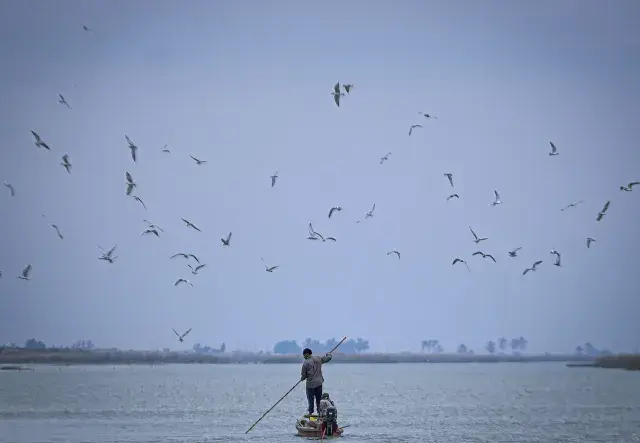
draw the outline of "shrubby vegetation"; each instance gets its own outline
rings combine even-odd
[[[309,348],[317,355],[321,355],[330,351],[340,342],[334,338],[328,339],[324,343],[310,338],[308,338],[299,346],[295,340],[284,340],[276,343],[273,349],[273,354],[284,354],[301,355],[304,348]],[[359,337],[355,340],[349,339],[341,344],[337,352],[344,354],[358,354],[369,350],[369,341]]]

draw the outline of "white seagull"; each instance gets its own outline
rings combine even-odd
[[[98,247],[98,248],[101,252],[102,256],[98,259],[107,261],[112,264],[117,257],[118,256],[112,256],[117,246],[118,245],[114,245],[109,251],[105,253],[103,249],[99,246]]]
[[[279,177],[278,175],[278,171],[277,171],[273,174],[275,175],[270,176],[271,182],[271,187],[274,187],[276,183],[277,178]]]
[[[424,117],[428,119],[430,118],[437,119],[437,117],[429,114],[427,113],[422,112],[418,112],[418,114],[420,114],[424,116]]]
[[[159,237],[159,234],[157,230],[153,229],[147,229],[141,233],[141,236],[148,234],[153,234]]]
[[[459,258],[455,258],[452,263],[452,265],[455,265],[457,263],[464,263],[467,268],[468,271],[470,272],[469,266],[465,260]]]
[[[380,158],[380,164],[382,164],[386,161],[387,161],[389,157],[391,154],[391,152],[388,152],[386,155]]]
[[[409,130],[409,136],[413,135],[412,134],[413,129],[416,128],[422,128],[423,126],[419,124],[415,124],[411,126]]]
[[[542,261],[538,261],[534,262],[531,268],[526,268],[523,273],[522,275],[524,275],[530,271],[536,271],[536,267],[542,263]]]
[[[174,286],[178,286],[180,283],[184,283],[188,284],[192,287],[194,286],[190,281],[182,278],[178,278],[174,284]]]
[[[579,204],[584,202],[581,200],[579,200],[565,206],[566,207],[561,208],[561,211],[564,211],[572,207],[576,207]]]
[[[176,330],[172,328],[173,332],[175,333],[178,338],[179,343],[180,342],[184,342],[184,337],[186,337],[192,329],[191,328],[189,329],[181,335]]]
[[[42,147],[48,150],[50,150],[50,147],[44,142],[42,140],[38,134],[35,131],[31,130],[31,132],[33,136],[35,139],[35,146],[38,147]]]
[[[225,238],[221,238],[222,246],[228,246],[230,245],[230,241],[232,236],[232,232],[229,232],[229,233],[225,240]]]
[[[71,107],[66,100],[62,94],[59,94],[59,99],[58,101],[59,103],[64,105],[70,109],[71,109]]]
[[[148,228],[153,229],[159,230],[160,232],[164,232],[164,230],[160,227],[158,225],[154,224],[149,221],[145,219],[144,218],[143,222],[147,223],[148,227]]]
[[[398,259],[400,259],[400,252],[396,250],[394,250],[387,252],[386,256],[387,255],[388,256],[392,254],[396,254]]]
[[[193,254],[181,253],[177,253],[170,257],[171,259],[175,258],[179,256],[185,258],[185,259],[192,258],[198,263],[200,263],[199,259]]]
[[[7,187],[12,197],[15,196],[15,191],[13,187],[9,182],[5,181],[4,182],[5,187]]]
[[[202,231],[192,223],[189,221],[183,218],[180,219],[186,224],[186,226],[194,229],[200,232]]]
[[[472,254],[474,256],[481,255],[483,259],[484,258],[489,258],[496,263],[496,261],[494,257],[490,254],[486,254],[480,251],[478,251]]]
[[[517,257],[517,252],[523,247],[518,247],[508,253],[510,257]]]
[[[620,186],[620,190],[622,191],[631,192],[633,186],[640,185],[640,182],[638,181],[634,181],[636,182],[630,182],[626,187],[624,186]]]
[[[479,238],[475,233],[471,227],[469,225],[469,228],[471,232],[474,237],[474,240],[472,240],[476,243],[480,243],[478,242],[489,239],[486,237]]]
[[[548,154],[551,156],[558,155],[557,149],[553,142],[549,142],[551,147],[551,152]]]
[[[334,96],[333,97],[335,102],[338,107],[340,106],[340,98],[341,96],[345,96],[345,94],[341,92],[340,88],[340,84],[338,81],[334,86],[334,91],[330,94]]]
[[[30,274],[32,269],[32,265],[30,264],[28,264],[23,270],[21,274],[17,278],[25,280],[30,280]]]
[[[62,239],[64,238],[60,231],[58,226],[56,224],[52,223],[50,223],[50,226],[55,229],[56,232],[59,238]]]
[[[502,200],[501,202],[500,196],[497,190],[494,190],[495,198],[495,199],[491,204],[492,207],[497,205],[502,204]]]
[[[449,195],[446,200],[448,201],[452,198],[458,198],[459,200],[459,195],[456,193]]]
[[[144,202],[139,197],[134,195],[132,198],[142,205],[145,210],[147,210],[147,208]]]
[[[606,201],[606,202],[603,208],[598,214],[596,220],[598,222],[603,218],[610,205],[610,201]]]
[[[166,147],[169,145],[165,144],[162,150],[162,152],[168,153],[172,152]]]
[[[125,135],[125,139],[127,142],[129,146],[131,152],[131,156],[134,162],[136,162],[137,155],[137,151],[138,147],[134,144],[128,136],[129,135]]]
[[[65,168],[68,173],[71,173],[71,170],[72,166],[69,160],[69,156],[66,154],[65,153],[62,157],[62,161],[61,165]]]
[[[202,264],[198,265],[194,268],[191,264],[188,264],[189,268],[192,270],[192,274],[197,275],[199,270],[206,266],[206,264]]]
[[[204,163],[208,163],[207,162],[206,160],[201,160],[191,155],[189,156],[198,164],[196,165],[200,165]]]
[[[590,246],[592,242],[596,242],[596,239],[589,237],[587,237],[586,240],[586,247],[589,248],[590,248]]]
[[[133,179],[130,173],[126,171],[125,174],[127,188],[126,189],[126,195],[130,195],[132,191],[137,185]]]
[[[279,265],[270,266],[269,267],[261,256],[261,260],[264,262],[265,262],[265,271],[268,272],[272,273],[273,271],[279,267]]]
[[[452,175],[452,173],[444,173],[444,175],[448,180],[450,184],[451,187],[454,187]]]
[[[335,211],[339,212],[342,211],[342,207],[338,206],[335,206],[330,209],[328,214],[328,218],[331,218],[332,216]]]

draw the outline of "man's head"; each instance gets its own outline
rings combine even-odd
[[[326,392],[323,393],[321,398],[324,399],[329,399],[329,394]]]
[[[306,359],[310,358],[312,354],[312,353],[311,349],[307,348],[306,347],[303,351],[303,357]]]

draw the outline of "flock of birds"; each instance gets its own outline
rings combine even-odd
[[[196,276],[206,265],[195,255],[191,253],[179,252],[168,258],[186,260],[192,275]],[[341,84],[336,82],[331,93],[338,108],[343,100],[350,95],[354,88],[353,84]],[[145,209],[147,208],[143,200],[135,194],[137,183],[130,172],[125,171],[125,194],[133,199]],[[307,239],[311,241],[336,242],[336,237],[318,233],[309,222]],[[98,245],[100,254],[97,259],[113,264],[118,257],[115,253],[117,245],[113,245],[107,252]],[[145,219],[146,227],[142,232],[141,236],[153,235],[159,238],[164,231],[160,226]],[[138,147],[126,133],[124,139],[133,162],[137,163]],[[30,130],[36,147],[51,152],[51,148],[36,131]],[[72,163],[68,154],[63,154],[60,164],[68,174],[72,174]],[[33,268],[32,264],[28,264],[16,278],[29,282]],[[496,262],[494,255],[478,250],[471,255]],[[535,271],[544,261],[538,260],[523,270],[522,275]],[[596,216],[596,221],[600,222],[609,209],[610,201],[606,201],[602,209]],[[220,239],[222,247],[231,247],[232,231]],[[182,218],[185,228],[201,232],[200,228],[190,220]],[[493,207],[503,204],[499,191],[494,189],[494,200],[489,205]],[[195,286],[189,279],[179,277],[174,281],[174,286],[186,285]],[[489,240],[488,237],[481,237],[469,226],[475,244]],[[376,207],[375,202],[370,210],[365,213],[363,219],[355,221],[359,223],[373,217]],[[273,273],[280,265],[269,264],[261,257],[266,272]],[[620,187],[620,191],[631,192],[634,186],[640,185],[639,180]],[[561,253],[551,249],[550,254],[555,256],[554,266],[561,266]],[[456,256],[451,265],[462,264],[470,271],[468,261]],[[455,188],[453,173],[445,172],[444,176],[451,188]],[[339,206],[329,208],[328,215],[329,220],[343,209]],[[17,192],[11,183],[4,181],[4,185],[12,198]],[[407,135],[412,136],[417,129],[423,128],[423,124],[411,124]],[[61,93],[58,97],[59,103],[69,109],[73,108]],[[560,154],[554,143],[549,141],[551,149],[548,155],[553,157]],[[276,186],[279,175],[277,170],[270,178],[271,188]],[[515,258],[523,247],[518,247],[508,252],[508,257]],[[561,212],[574,207],[584,202],[580,200],[562,207]],[[172,329],[181,343],[192,329],[181,334]],[[50,226],[54,229],[60,239],[64,238],[59,227],[50,221]],[[401,251],[394,250],[386,252],[388,256],[394,256],[399,260],[401,256]],[[417,113],[428,120],[437,120],[437,117],[425,112]],[[197,166],[205,165],[208,161],[190,156]],[[447,201],[460,198],[458,193],[454,192],[446,197]],[[381,165],[388,161],[391,151],[379,159]],[[586,237],[586,247],[589,248],[596,239],[592,237]],[[164,145],[160,152],[171,154],[170,150]],[[84,31],[93,32],[89,28],[83,26]],[[0,278],[3,275],[0,269]]]

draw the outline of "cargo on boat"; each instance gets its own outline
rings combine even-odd
[[[340,437],[344,431],[344,428],[339,427],[337,423],[337,413],[334,408],[328,408],[326,412],[321,418],[316,415],[306,416],[297,420],[296,427],[299,436],[307,437],[328,438]]]

